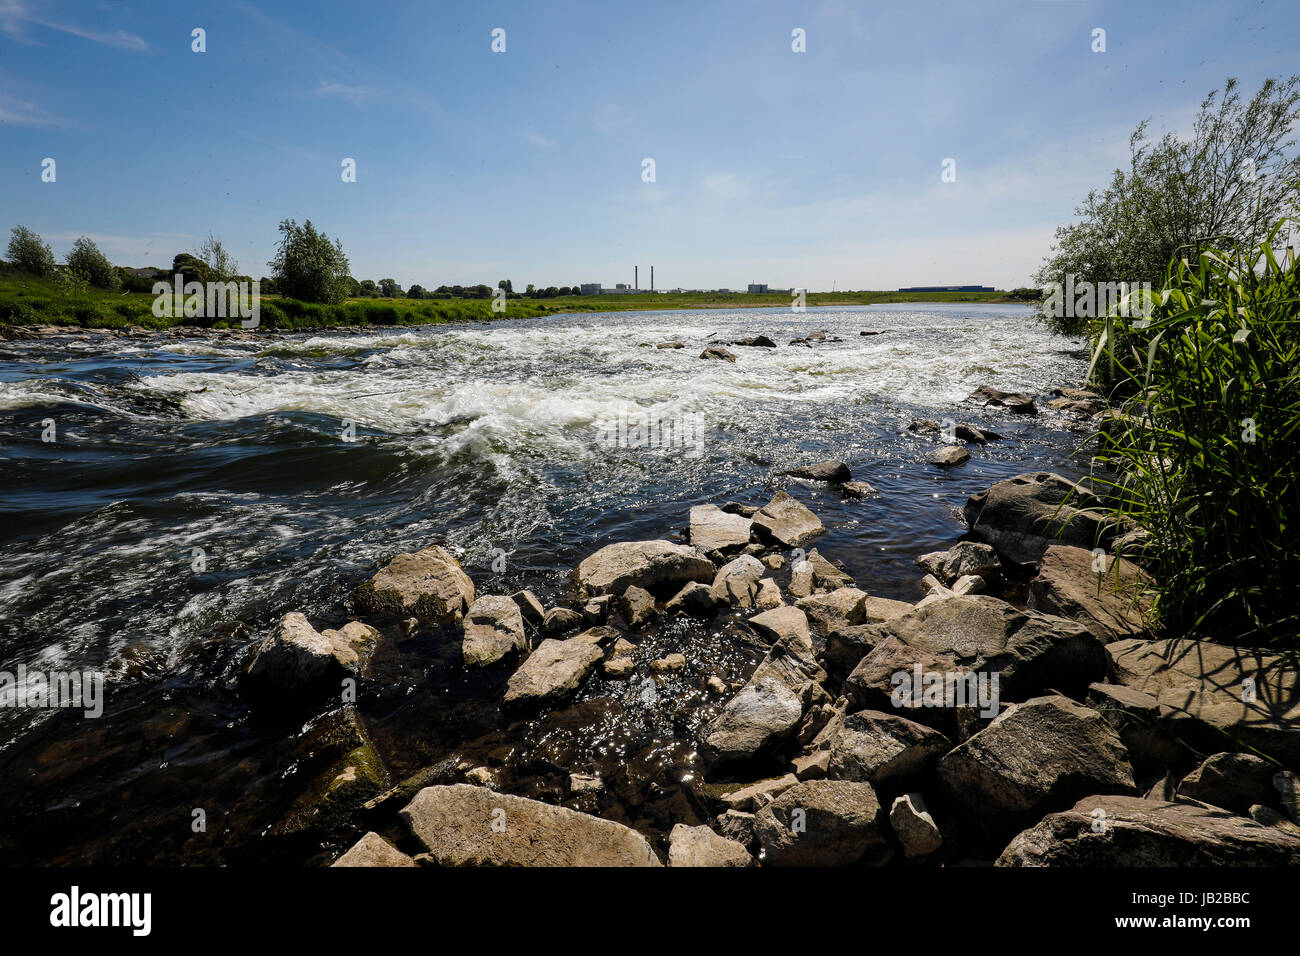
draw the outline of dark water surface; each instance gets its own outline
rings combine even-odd
[[[782,486],[818,512],[830,531],[816,544],[876,596],[917,600],[916,555],[952,544],[964,531],[958,511],[969,495],[1002,478],[1040,468],[1075,475],[1079,432],[1048,412],[1030,420],[962,404],[977,384],[1044,393],[1057,384],[1077,384],[1086,363],[1076,343],[1043,332],[1025,306],[887,305],[828,309],[613,313],[354,334],[302,335],[252,342],[94,335],[0,345],[0,670],[100,670],[107,676],[104,717],[0,706],[0,862],[224,863],[324,860],[346,836],[281,839],[269,833],[322,769],[311,759],[321,720],[276,721],[246,704],[235,678],[279,615],[302,609],[319,629],[349,619],[348,592],[393,554],[441,542],[455,552],[483,595],[531,587],[548,605],[564,596],[573,566],[607,542],[670,536],[684,527],[691,504],[734,500],[761,505]],[[510,721],[497,708],[507,673],[465,674],[455,632],[390,628],[357,706],[394,780],[450,757],[498,768],[503,788],[620,818],[657,838],[676,821],[697,822],[695,733],[718,706],[703,684],[710,674],[738,683],[759,654],[734,620],[672,624],[639,635],[639,661],[681,650],[689,667],[668,681],[591,679],[572,707],[531,721]],[[667,420],[703,415],[703,453],[602,445],[597,423],[646,412]],[[1007,437],[947,473],[922,462],[935,440],[905,431],[914,417],[983,423]],[[865,501],[775,474],[793,464],[836,456],[882,493]],[[704,344],[762,332],[779,341],[779,349],[733,347],[736,364],[698,359]],[[606,793],[571,799],[562,786],[569,772],[602,772]],[[829,340],[806,349],[785,342],[821,329]],[[642,347],[668,339],[686,342],[682,350]],[[207,832],[193,832],[194,809],[205,811]],[[56,424],[57,442],[40,440],[46,419]]]

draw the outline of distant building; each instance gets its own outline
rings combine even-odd
[[[624,283],[616,283],[615,289],[620,291],[629,289],[628,285]]]
[[[747,288],[747,292],[751,294],[766,293],[769,291],[767,284],[758,284],[750,283]]]
[[[602,291],[602,287],[600,283],[583,283],[580,285],[581,295],[599,295]]]
[[[961,286],[937,286],[915,287],[901,288],[897,291],[904,292],[992,292],[997,291],[996,288],[976,285],[965,285]]]

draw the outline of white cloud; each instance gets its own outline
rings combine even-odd
[[[148,43],[141,37],[121,29],[106,32],[90,30],[76,25],[57,22],[43,18],[31,10],[23,0],[0,0],[0,30],[16,40],[32,42],[26,35],[26,26],[30,24],[65,33],[115,48],[138,52],[148,50]]]

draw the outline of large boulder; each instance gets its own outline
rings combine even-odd
[[[620,594],[632,585],[664,597],[671,595],[690,582],[711,583],[716,572],[713,563],[696,549],[662,540],[635,542],[619,542],[605,546],[581,562],[577,570],[578,583],[592,595]]]
[[[711,593],[716,603],[744,609],[753,607],[758,591],[759,583],[767,569],[760,560],[751,555],[746,554],[738,557],[719,569],[711,586]]]
[[[863,657],[845,683],[845,693],[862,707],[891,710],[892,674],[906,667],[909,654],[924,668],[997,676],[1000,698],[1020,701],[1050,688],[1069,693],[1102,679],[1108,670],[1105,647],[1080,624],[1061,618],[1017,609],[1003,600],[983,595],[949,597],[880,624],[866,626],[874,650]],[[885,661],[872,657],[887,638],[895,639],[880,656],[889,655]]]
[[[670,834],[668,861],[669,867],[746,867],[755,866],[756,862],[743,844],[720,835],[707,826],[690,826],[678,823],[674,826]]]
[[[384,613],[416,618],[427,622],[459,621],[474,601],[475,592],[473,583],[455,558],[442,547],[434,546],[412,554],[399,554],[369,581],[362,584],[354,591],[354,602],[362,613]]]
[[[1115,730],[1096,712],[1062,696],[1040,697],[1012,706],[979,732],[944,756],[938,763],[938,776],[951,800],[995,834],[1009,834],[1041,818],[1044,813],[1068,807],[1084,795],[1106,793],[1132,794],[1135,786],[1128,754]]]
[[[1024,474],[998,482],[969,500],[962,510],[972,536],[991,545],[1010,561],[1020,564],[1036,563],[1049,546],[1060,543],[1084,548],[1107,547],[1115,535],[1115,523],[1098,510],[1103,503],[1083,486],[1052,473],[1039,472]]]
[[[1137,566],[1121,558],[1115,558],[1067,545],[1051,545],[1046,550],[1039,565],[1039,573],[1030,583],[1029,608],[1079,621],[1103,642],[1135,636],[1145,631],[1143,616],[1151,605],[1143,587],[1143,575]]]
[[[586,678],[604,656],[599,644],[612,634],[611,629],[601,627],[589,630],[566,640],[545,639],[509,678],[503,703],[508,707],[530,708],[563,702],[574,695]]]
[[[1253,649],[1179,639],[1154,640],[1126,639],[1105,645],[1119,682],[1157,698],[1160,709],[1158,723],[1168,736],[1201,753],[1216,753],[1228,746],[1273,759],[1285,766],[1300,766],[1300,672],[1284,656]]]
[[[749,618],[747,622],[759,636],[770,643],[774,643],[788,636],[794,635],[798,640],[811,642],[809,624],[806,614],[798,607],[782,606],[755,615]]]
[[[828,738],[830,756],[827,778],[871,783],[877,786],[894,779],[917,775],[929,769],[951,746],[946,737],[930,728],[896,715],[874,711],[860,711],[846,716]]]
[[[724,552],[743,548],[750,543],[751,529],[751,519],[745,516],[724,511],[713,503],[691,507],[689,515],[690,527],[689,532],[691,545],[705,553],[716,551]]]
[[[744,760],[764,752],[790,736],[797,726],[802,715],[803,706],[799,696],[782,682],[770,676],[746,685],[724,708],[708,727],[702,745],[703,754],[715,765],[732,760]]]
[[[828,702],[830,698],[823,685],[828,677],[817,661],[812,640],[805,627],[802,633],[795,629],[775,642],[749,680],[753,683],[769,678],[779,681],[798,696],[806,709],[810,705]]]
[[[351,622],[340,629],[317,632],[301,612],[291,612],[284,615],[273,633],[262,642],[247,670],[247,678],[255,688],[271,693],[293,696],[339,691],[343,677],[362,673],[379,639],[379,631],[359,622]]]
[[[463,660],[466,666],[487,666],[528,653],[529,641],[525,634],[523,617],[519,605],[513,598],[504,596],[484,596],[477,599],[470,608],[464,622],[464,635],[462,645]]]
[[[805,613],[812,624],[823,633],[853,625],[864,624],[866,620],[864,605],[868,597],[867,593],[855,587],[842,587],[828,593],[811,595],[797,601],[795,605]]]
[[[1031,396],[1025,393],[1013,393],[1005,392],[987,385],[981,385],[966,400],[978,403],[984,406],[1004,407],[1010,412],[1018,414],[1036,414],[1037,410],[1034,400]]]
[[[1271,763],[1251,754],[1219,753],[1209,757],[1178,784],[1178,797],[1185,797],[1222,808],[1238,814],[1248,815],[1251,805],[1275,803],[1279,794],[1273,783],[1277,768]]]
[[[771,501],[753,516],[752,526],[761,539],[768,544],[788,548],[798,548],[824,533],[826,529],[818,517],[800,502],[784,491],[778,491]]]
[[[873,848],[883,848],[886,838],[880,823],[881,809],[877,795],[870,784],[845,781],[813,780],[799,783],[785,791],[756,814],[755,827],[765,864],[777,866],[845,866],[857,863]]]
[[[661,866],[646,839],[626,826],[573,810],[466,784],[428,787],[418,792],[400,814],[437,864],[444,866],[536,866],[553,867]]]
[[[1266,826],[1216,808],[1123,796],[1088,796],[1078,801],[1071,809],[1046,816],[1040,823],[1016,836],[997,859],[997,866],[1148,867],[1300,866],[1300,838],[1277,827]]]

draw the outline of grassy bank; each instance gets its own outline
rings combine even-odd
[[[571,296],[542,299],[511,296],[504,313],[493,312],[490,299],[440,299],[370,298],[352,299],[340,305],[318,305],[272,295],[261,296],[261,328],[284,330],[355,326],[416,325],[529,317],[565,313],[647,310],[774,307],[790,308],[792,298],[786,293],[646,293],[623,295]],[[239,327],[238,320],[154,316],[152,294],[103,290],[58,279],[41,279],[12,269],[0,268],[0,325],[50,325],[89,328],[124,328],[133,326],[156,330],[176,325],[211,325],[218,328]],[[930,293],[840,292],[808,294],[808,306],[865,304],[889,302],[1012,302],[1004,293]]]

